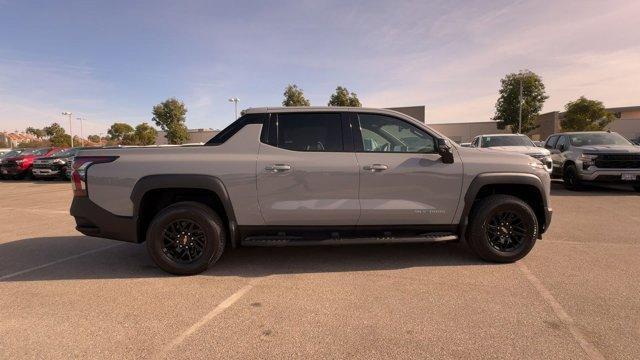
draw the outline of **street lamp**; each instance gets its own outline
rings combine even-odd
[[[519,122],[518,133],[521,134],[522,132],[522,116],[523,96],[523,78],[524,74],[522,70],[519,73],[519,118],[518,116]]]
[[[240,100],[236,97],[233,97],[228,99],[229,102],[233,102],[234,103],[235,115],[235,119],[237,119],[237,105]]]
[[[80,121],[80,132],[81,146],[84,147],[83,129],[83,122],[84,118],[77,117],[79,118],[75,118]]]
[[[69,121],[70,129],[69,128],[71,139],[71,147],[73,147],[74,146],[73,141],[72,124],[72,118],[71,120],[72,113],[70,112],[64,111],[66,112],[62,112],[63,117],[64,116],[68,116],[69,117]]]

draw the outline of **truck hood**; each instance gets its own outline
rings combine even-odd
[[[592,152],[615,153],[640,153],[640,146],[628,145],[591,145],[587,146],[576,147],[588,152]]]
[[[31,159],[37,157],[34,155],[21,155],[19,156],[11,157],[7,157],[3,158],[3,160],[8,161],[14,161],[18,160]]]
[[[550,155],[550,151],[546,149],[538,147],[532,146],[498,146],[494,147],[485,148],[488,150],[493,150],[511,152],[519,153],[528,155],[531,154]]]

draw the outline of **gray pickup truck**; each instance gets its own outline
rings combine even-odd
[[[572,132],[553,134],[545,141],[545,148],[550,150],[553,163],[552,177],[563,178],[564,186],[571,190],[580,190],[585,183],[608,183],[627,184],[632,186],[636,192],[640,192],[640,147],[634,144],[622,136],[614,132],[602,131],[592,131],[590,132]]]
[[[482,259],[495,262],[513,262],[525,256],[549,226],[552,213],[549,203],[550,177],[540,162],[526,155],[458,147],[446,137],[412,118],[394,111],[377,109],[327,107],[253,108],[202,146],[84,150],[75,158],[72,179],[74,194],[71,210],[79,231],[86,235],[146,244],[150,256],[159,267],[173,274],[193,274],[201,272],[220,258],[225,248],[241,246],[282,246],[463,241]]]

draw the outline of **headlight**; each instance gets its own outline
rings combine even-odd
[[[579,158],[580,161],[582,161],[583,167],[583,169],[587,169],[591,166],[595,164],[594,163],[598,156],[594,154],[582,154]]]
[[[534,161],[530,161],[529,164],[532,168],[537,169],[543,169],[545,168],[543,164],[540,161],[536,160]]]
[[[22,159],[18,159],[20,160],[16,160],[14,161],[18,164],[21,164],[26,160]]]

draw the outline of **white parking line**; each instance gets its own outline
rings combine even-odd
[[[597,242],[581,242],[577,241],[559,240],[544,240],[540,243],[557,243],[561,244],[582,245],[587,245],[602,246],[600,245],[615,246],[636,247],[640,246],[640,244],[619,243]]]
[[[255,286],[259,279],[253,279],[250,283],[246,285],[227,298],[208,313],[176,338],[169,344],[163,348],[163,353],[166,353],[183,342],[187,338],[218,315],[223,312],[237,301]]]
[[[590,343],[580,329],[576,326],[574,321],[563,308],[550,292],[528,268],[522,261],[517,262],[517,264],[520,269],[528,280],[552,309],[555,314],[560,320],[568,328],[570,332],[591,360],[604,360],[603,356],[594,345]]]
[[[37,266],[6,275],[0,276],[0,281],[1,281],[20,275],[44,268],[64,262],[70,260],[78,258],[82,256],[91,254],[118,246],[122,245],[124,243],[118,243],[96,249],[91,250],[84,252],[71,256]]]
[[[52,210],[36,208],[15,208],[3,207],[3,210],[16,211],[23,211],[35,213],[40,213],[59,214],[63,214],[70,215],[69,210]]]

